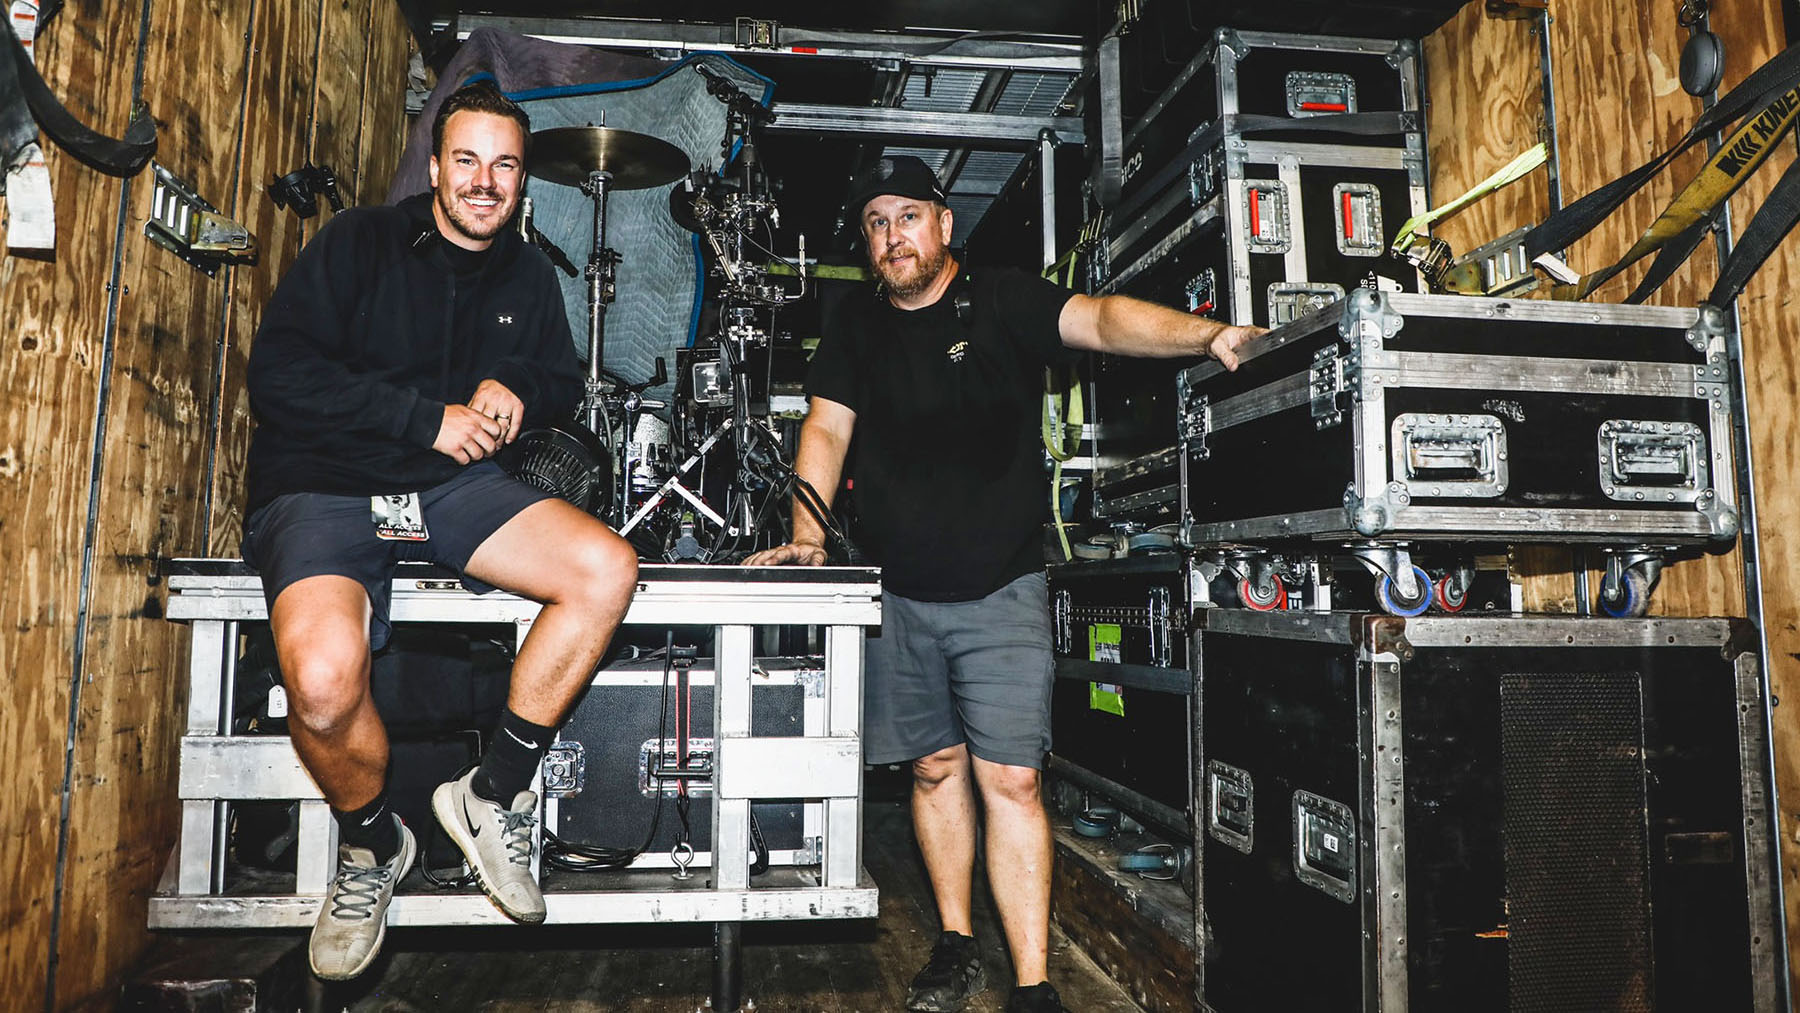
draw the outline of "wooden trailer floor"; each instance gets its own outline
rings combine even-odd
[[[395,930],[387,939],[381,959],[361,980],[313,997],[317,1009],[355,1013],[413,1013],[552,1011],[556,1013],[688,1013],[705,1009],[711,989],[711,934],[709,926],[597,926],[523,930],[501,928]],[[927,957],[938,927],[904,802],[875,801],[865,807],[865,864],[881,893],[879,920],[750,924],[746,927],[743,954],[744,995],[760,1013],[885,1013],[902,1010],[907,984]],[[1095,1013],[1139,1013],[1139,1007],[1058,930],[1053,928],[1050,972],[1069,1009]],[[966,1007],[968,1013],[1001,1013],[1012,978],[997,919],[983,884],[977,898],[977,930],[988,963],[990,988]]]

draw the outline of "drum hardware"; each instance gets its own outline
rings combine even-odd
[[[687,156],[676,146],[649,135],[591,124],[586,126],[543,129],[532,134],[532,174],[548,181],[577,187],[590,198],[593,206],[592,246],[585,271],[588,285],[588,373],[583,409],[588,426],[603,432],[603,406],[604,320],[606,308],[615,295],[616,270],[621,254],[606,246],[606,213],[608,198],[613,191],[657,187],[676,180],[687,168]]]
[[[566,253],[535,225],[533,219],[534,211],[532,197],[526,196],[520,198],[520,205],[518,214],[519,230],[522,237],[544,251],[554,265],[569,277],[576,277],[577,269]]]

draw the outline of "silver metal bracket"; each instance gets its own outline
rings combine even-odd
[[[1309,371],[1310,403],[1311,413],[1316,429],[1321,430],[1341,424],[1343,417],[1343,406],[1340,396],[1344,388],[1344,376],[1343,363],[1333,347],[1327,346],[1316,351]]]
[[[1414,564],[1409,549],[1401,545],[1362,545],[1349,547],[1349,551],[1372,575],[1388,577],[1400,598],[1410,601],[1416,599],[1422,589],[1417,584]]]
[[[1405,326],[1405,317],[1391,309],[1386,294],[1372,289],[1359,288],[1347,295],[1339,322],[1339,332],[1343,340],[1356,344],[1363,338],[1372,338],[1382,342],[1393,337]]]
[[[153,183],[151,218],[145,222],[145,235],[158,245],[169,250],[197,269],[212,277],[223,262],[253,262],[256,257],[256,241],[246,227],[217,213],[217,208],[200,196],[192,186],[155,162],[151,164]]]
[[[1171,594],[1167,586],[1155,586],[1150,589],[1147,604],[1147,618],[1149,634],[1149,646],[1152,664],[1166,668],[1171,664],[1173,629],[1171,623]]]
[[[827,679],[825,671],[821,668],[803,668],[794,672],[795,683],[802,688],[803,696],[809,699],[822,699],[825,695]]]
[[[1180,399],[1179,436],[1188,455],[1197,460],[1206,460],[1211,456],[1207,443],[1210,430],[1210,403],[1208,395],[1184,392]]]
[[[544,795],[550,798],[568,797],[580,794],[585,785],[585,751],[581,741],[563,740],[552,744],[546,753],[541,765]]]
[[[1524,227],[1477,248],[1453,260],[1433,285],[1454,294],[1494,297],[1516,296],[1529,292],[1538,286],[1539,280],[1522,240],[1531,228]]]
[[[1395,525],[1395,514],[1410,504],[1411,495],[1404,484],[1396,481],[1385,486],[1377,495],[1364,499],[1357,497],[1354,484],[1346,489],[1344,504],[1349,525],[1364,536],[1376,537],[1390,530]]]
[[[1072,605],[1070,592],[1066,588],[1057,590],[1053,597],[1053,647],[1057,654],[1068,654],[1073,650]]]
[[[1701,305],[1695,325],[1686,332],[1687,342],[1697,351],[1706,353],[1715,342],[1722,342],[1728,332],[1729,322],[1724,312],[1718,308],[1710,305]]]

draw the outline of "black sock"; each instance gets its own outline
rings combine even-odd
[[[373,852],[377,863],[385,863],[392,859],[400,845],[399,833],[389,805],[385,786],[376,797],[364,806],[352,811],[331,810],[338,824],[341,843],[356,847],[368,848]]]
[[[471,787],[478,796],[508,808],[518,793],[528,788],[554,736],[555,728],[535,724],[519,716],[509,708],[504,713],[479,767],[471,781]]]

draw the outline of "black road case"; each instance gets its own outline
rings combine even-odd
[[[1203,609],[1197,625],[1195,833],[1202,843],[1195,911],[1205,934],[1196,987],[1201,1008],[1218,1013],[1269,1010],[1449,1011],[1775,1010],[1785,989],[1764,702],[1752,627],[1742,621],[1506,617],[1405,619],[1358,613],[1269,613]]]
[[[1723,320],[1710,311],[1380,293],[1362,291],[1245,345],[1238,372],[1203,362],[1179,376],[1180,434],[1187,453],[1183,511],[1194,543],[1388,540],[1688,545],[1728,541],[1738,530]]]
[[[1173,837],[1187,838],[1190,775],[1187,744],[1191,739],[1188,701],[1193,683],[1189,659],[1189,624],[1198,571],[1184,554],[1162,553],[1115,560],[1079,562],[1050,566],[1049,575],[1057,679],[1053,688],[1051,772],[1111,801]]]

